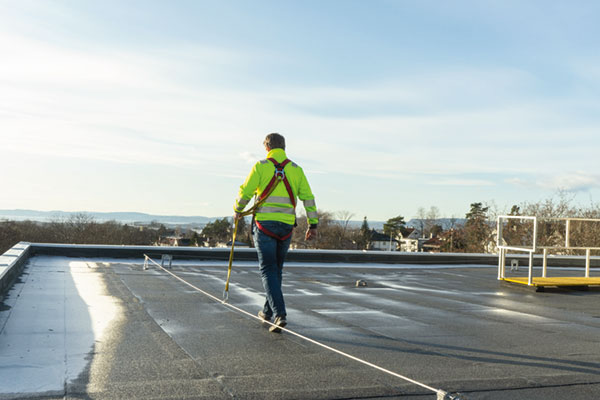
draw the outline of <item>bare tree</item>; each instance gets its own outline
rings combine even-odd
[[[458,219],[455,215],[452,215],[449,220],[450,224],[450,229],[452,229],[456,228],[456,224]]]
[[[600,218],[600,205],[592,203],[588,207],[578,206],[572,204],[575,198],[574,194],[563,191],[558,191],[556,195],[545,200],[535,203],[524,203],[521,207],[523,215],[535,216],[538,217],[538,234],[537,236],[538,244],[542,246],[564,246],[566,239],[566,221],[552,218]],[[596,247],[600,246],[600,223],[588,221],[571,221],[569,232],[569,242],[571,246],[578,247]],[[564,251],[565,254],[578,254],[578,251]],[[598,253],[594,250],[593,254]]]
[[[45,243],[106,244],[135,245],[153,245],[158,240],[158,231],[154,229],[147,229],[125,225],[112,221],[97,223],[88,215],[80,214],[63,221],[53,221],[46,223],[27,221],[16,222],[14,221],[0,222],[0,254],[20,241]]]
[[[354,216],[354,213],[350,213],[352,212],[346,210],[342,210],[335,213],[336,216],[340,222],[344,230],[348,228],[349,223]]]
[[[416,219],[418,220],[418,224],[420,229],[421,237],[425,237],[425,222],[427,218],[427,214],[425,209],[423,207],[419,207],[417,211]]]
[[[437,224],[437,220],[439,219],[440,215],[439,209],[435,206],[431,206],[429,210],[427,211],[424,225],[425,233],[428,237],[432,232],[432,228]]]

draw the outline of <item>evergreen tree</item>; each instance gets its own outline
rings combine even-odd
[[[232,235],[232,225],[230,219],[224,217],[224,218],[215,220],[215,221],[207,224],[203,229],[202,233],[208,240],[209,246],[214,247],[217,243],[222,242],[226,242],[230,240]]]
[[[363,222],[361,226],[357,241],[357,249],[362,250],[366,250],[368,247],[371,239],[372,233],[369,226],[366,215],[363,220]]]
[[[401,229],[406,224],[403,216],[399,216],[388,219],[388,220],[384,225],[384,233],[394,239]]]
[[[471,209],[466,215],[467,220],[465,224],[467,226],[470,224],[478,224],[487,219],[487,212],[489,209],[489,207],[484,207],[480,201],[479,203],[473,203],[470,205]]]
[[[366,232],[370,231],[370,229],[368,223],[366,215],[363,220],[363,222],[361,226],[361,232]]]
[[[200,246],[201,240],[197,232],[195,231],[193,231],[193,232],[190,239],[192,247],[193,246]]]
[[[467,252],[485,252],[488,243],[490,239],[491,227],[487,221],[487,213],[490,207],[483,207],[482,203],[472,203],[470,211],[466,215],[466,220],[464,228],[465,236],[465,240],[467,247]]]

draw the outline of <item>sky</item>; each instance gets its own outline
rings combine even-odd
[[[484,1],[372,0],[238,1],[0,0],[0,157],[2,161],[0,209],[22,209],[78,211],[133,211],[164,215],[230,216],[238,189],[255,162],[266,157],[262,142],[267,133],[278,132],[286,137],[287,156],[304,169],[321,210],[334,213],[349,212],[357,219],[384,220],[401,214],[407,220],[416,216],[420,208],[438,207],[440,216],[461,218],[478,201],[508,212],[512,205],[542,201],[564,191],[583,204],[596,204],[600,198],[600,23],[600,3],[593,1]]]

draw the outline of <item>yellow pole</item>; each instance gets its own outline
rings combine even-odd
[[[234,229],[229,261],[227,278],[225,288],[223,295],[224,301],[227,301],[228,297],[229,283],[231,274],[233,258],[234,254],[234,248],[236,237],[238,225],[238,221],[239,220],[235,219]],[[243,212],[239,213],[242,218],[246,216],[254,213],[270,195],[282,180],[282,178],[278,177],[277,183],[273,185],[269,191],[262,199],[255,202],[253,206],[249,209]]]
[[[227,300],[228,298],[229,283],[232,269],[232,265],[234,252],[234,249],[236,237],[238,225],[238,219],[235,219],[234,227],[233,236],[230,254],[229,259],[228,271],[225,288],[223,295],[224,300]]]

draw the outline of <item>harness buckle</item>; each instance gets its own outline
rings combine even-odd
[[[283,179],[285,178],[285,173],[282,167],[280,170],[278,167],[275,172],[275,176],[278,178]]]

